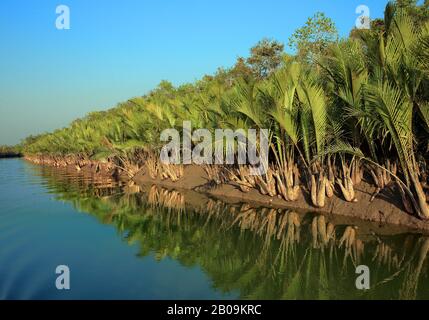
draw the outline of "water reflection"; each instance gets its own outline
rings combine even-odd
[[[168,256],[187,266],[199,265],[213,281],[214,288],[222,292],[238,291],[243,299],[425,299],[429,298],[427,253],[429,249],[429,238],[418,234],[378,235],[364,230],[355,225],[337,224],[324,215],[269,208],[259,208],[246,204],[228,204],[190,192],[185,193],[161,188],[156,186],[142,187],[132,184],[121,186],[112,181],[95,181],[90,177],[60,173],[58,169],[42,168],[40,172],[50,190],[61,200],[71,202],[78,210],[96,216],[101,223],[114,225],[125,242],[139,245],[139,256],[146,256],[154,252],[158,261]],[[367,291],[357,290],[355,286],[355,267],[362,264],[369,266],[371,273],[371,289]]]

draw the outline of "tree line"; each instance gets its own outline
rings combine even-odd
[[[420,5],[411,0],[397,0],[386,5],[383,19],[372,20],[370,30],[353,29],[348,38],[340,38],[332,21],[322,13],[317,13],[290,37],[289,45],[296,51],[292,56],[284,52],[284,45],[272,39],[263,39],[251,49],[249,58],[239,57],[232,68],[221,68],[213,75],[208,75],[195,82],[176,87],[167,81],[162,81],[154,90],[143,96],[131,99],[108,111],[94,112],[81,119],[73,121],[69,127],[25,139],[19,147],[30,158],[43,158],[53,162],[67,162],[97,161],[108,162],[133,176],[143,165],[150,165],[153,175],[170,176],[173,169],[154,162],[162,144],[159,139],[161,131],[166,128],[175,128],[180,131],[183,120],[191,121],[194,128],[220,129],[269,129],[270,167],[266,175],[258,177],[249,177],[247,166],[210,169],[215,180],[229,179],[238,183],[244,192],[254,187],[264,194],[281,197],[288,202],[296,200],[301,189],[308,191],[313,206],[324,207],[326,198],[333,196],[335,189],[346,201],[357,202],[355,187],[366,175],[377,188],[373,198],[386,187],[393,187],[402,200],[404,209],[423,218],[429,218],[429,206],[427,200],[429,131],[429,0]],[[183,170],[179,169],[174,176],[178,177]]]

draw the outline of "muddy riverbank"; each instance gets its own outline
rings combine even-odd
[[[348,202],[343,199],[339,190],[335,190],[334,197],[326,199],[326,205],[322,208],[317,208],[311,204],[310,195],[305,186],[301,186],[299,196],[296,201],[286,201],[280,198],[263,195],[256,189],[252,189],[248,192],[243,192],[236,183],[231,181],[224,183],[217,184],[212,181],[201,166],[193,165],[185,166],[183,175],[178,181],[174,182],[169,179],[154,179],[150,176],[146,167],[137,172],[132,179],[121,171],[111,170],[102,163],[91,162],[78,168],[73,164],[66,164],[61,167],[70,172],[76,172],[98,181],[104,180],[109,181],[121,181],[125,184],[135,184],[141,187],[155,185],[184,191],[188,190],[200,194],[216,198],[228,203],[244,202],[256,206],[262,206],[270,208],[288,209],[295,209],[306,212],[317,212],[353,220],[369,221],[377,224],[381,229],[390,226],[386,229],[404,228],[429,233],[429,222],[408,214],[404,209],[400,197],[394,187],[386,188],[371,202],[371,197],[376,189],[369,181],[364,180],[355,187],[357,202]],[[50,165],[45,163],[41,164]]]
[[[183,178],[176,182],[168,180],[154,179],[143,169],[132,179],[138,184],[143,185],[154,184],[169,188],[176,188],[184,190],[191,190],[218,198],[226,202],[245,202],[257,205],[276,208],[289,208],[322,213],[367,221],[376,222],[381,226],[386,224],[399,226],[429,232],[429,223],[411,215],[404,211],[400,197],[395,194],[394,190],[388,189],[383,190],[373,201],[369,201],[376,188],[369,183],[364,181],[356,187],[356,194],[357,202],[348,202],[342,199],[340,193],[336,189],[334,197],[327,199],[325,208],[317,208],[311,205],[310,196],[308,191],[302,188],[299,196],[296,201],[285,201],[277,197],[271,197],[264,195],[253,189],[246,193],[241,191],[239,187],[233,182],[216,185],[212,184],[203,168],[195,165],[186,166]]]

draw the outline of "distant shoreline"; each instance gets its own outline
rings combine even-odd
[[[20,154],[1,154],[0,152],[0,159],[4,159],[17,158],[22,158],[23,156],[23,155],[19,153]]]

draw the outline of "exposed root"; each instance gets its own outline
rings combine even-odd
[[[228,176],[222,166],[218,165],[204,165],[203,168],[207,175],[210,181],[214,181],[215,183],[219,185],[219,184],[224,183],[228,181]]]
[[[159,171],[159,165],[157,159],[154,155],[150,154],[146,160],[146,165],[148,173],[152,179],[156,179],[158,175]]]
[[[353,181],[351,177],[351,169],[349,168],[354,166],[356,165],[352,164],[356,161],[353,160],[351,165],[350,166],[350,167],[343,161],[342,162],[342,178],[337,178],[337,183],[340,187],[342,193],[345,200],[349,202],[357,202],[357,200],[355,197],[354,185]],[[354,169],[357,170],[359,169]]]
[[[242,191],[245,192],[249,192],[251,188],[255,188],[256,186],[255,177],[251,175],[250,174],[250,169],[249,167],[244,165],[240,165],[239,167],[229,171],[229,179],[237,183]]]
[[[165,179],[169,178],[172,182],[176,182],[177,181],[183,176],[184,172],[184,168],[183,164],[161,164],[160,169],[161,175],[161,179]]]
[[[354,159],[351,164],[351,170],[350,174],[353,185],[358,185],[362,181],[364,174],[364,169],[359,160],[356,160]]]
[[[322,171],[319,175],[318,181],[316,183],[316,178],[314,174],[311,175],[310,186],[310,191],[312,203],[315,207],[322,208],[325,206],[326,188],[327,179],[326,178],[323,173]]]
[[[270,166],[267,170],[266,174],[262,176],[259,175],[255,176],[255,181],[256,181],[259,188],[260,193],[264,195],[268,195],[272,197],[276,196],[277,194],[276,186],[276,182],[274,178],[273,170]]]
[[[387,170],[385,170],[377,166],[371,166],[369,171],[370,171],[372,177],[377,188],[373,195],[371,197],[370,201],[373,201],[378,194],[386,187],[390,184],[392,183],[392,176],[388,171],[392,172],[395,176],[397,172],[397,167],[396,162],[391,163],[390,160],[387,160],[385,166],[381,166]]]
[[[122,161],[122,167],[124,171],[128,176],[129,178],[133,178],[140,170],[141,169],[140,166],[128,160],[124,160],[126,161]],[[97,169],[96,167],[96,172],[98,172],[99,168]]]
[[[274,171],[274,175],[276,179],[277,185],[277,189],[278,193],[284,200],[289,201],[296,201],[299,195],[300,188],[299,185],[299,173],[297,165],[292,162],[293,161],[289,161],[285,163],[284,168],[279,167]]]

